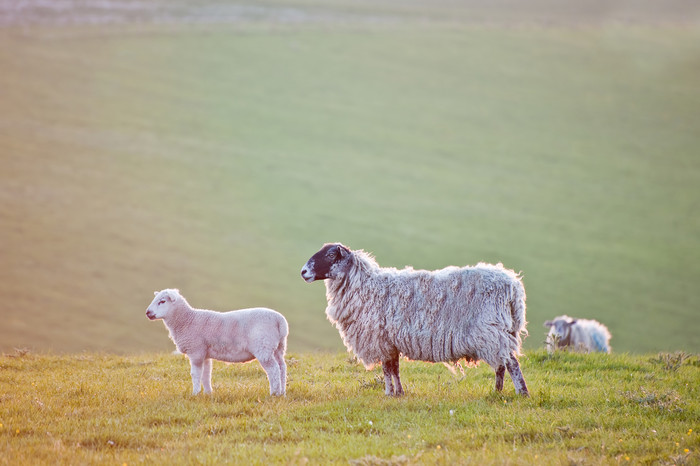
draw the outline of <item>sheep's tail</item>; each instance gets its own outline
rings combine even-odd
[[[511,309],[511,314],[513,325],[511,332],[514,337],[516,338],[518,346],[518,352],[519,354],[522,343],[522,337],[528,335],[528,332],[526,328],[527,323],[526,318],[526,297],[525,290],[520,277],[517,277],[512,284],[510,305]]]
[[[591,338],[595,346],[595,350],[601,352],[610,353],[610,349],[608,345],[606,336],[601,329],[595,329],[592,333]]]

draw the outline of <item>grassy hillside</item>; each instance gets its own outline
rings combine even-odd
[[[64,356],[2,355],[0,361],[0,464],[227,464],[560,464],[698,464],[700,403],[697,382],[700,368],[697,356],[683,360],[676,355],[582,355],[558,353],[551,357],[539,350],[522,357],[523,371],[533,396],[526,399],[516,396],[509,379],[501,395],[493,391],[493,371],[485,365],[467,371],[464,377],[454,377],[440,365],[402,361],[402,377],[407,394],[399,399],[385,397],[379,369],[369,373],[343,353],[295,353],[288,355],[289,380],[286,398],[269,398],[265,374],[257,363],[227,366],[216,362],[213,370],[214,394],[192,396],[186,358],[172,355],[113,356],[88,353]]]
[[[62,2],[60,8],[33,1],[0,5],[0,351],[20,347],[61,352],[92,350],[125,353],[171,349],[163,326],[148,322],[143,315],[154,290],[177,286],[194,306],[218,309],[264,305],[285,313],[291,325],[291,350],[340,349],[338,334],[325,320],[323,284],[305,285],[298,275],[302,265],[324,242],[337,241],[373,252],[384,266],[431,268],[496,260],[524,273],[531,335],[525,344],[530,349],[542,346],[545,320],[561,313],[599,319],[611,327],[615,351],[699,351],[695,278],[700,274],[700,79],[700,31],[693,2],[633,2],[578,2],[565,8],[561,2],[411,2],[290,1],[245,3],[118,0],[110,3]]]

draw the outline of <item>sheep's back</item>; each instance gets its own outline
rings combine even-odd
[[[336,324],[347,347],[355,352],[366,365],[381,361],[392,353],[399,352],[412,359],[436,362],[454,360],[464,357],[471,359],[482,359],[483,348],[498,352],[500,341],[488,343],[488,339],[507,340],[508,351],[519,351],[519,338],[514,336],[521,329],[515,329],[510,306],[514,287],[522,287],[518,277],[501,266],[481,264],[473,267],[450,267],[436,271],[414,270],[409,268],[401,270],[379,268],[364,280],[351,281],[336,295],[329,287],[329,319]],[[502,333],[494,336],[494,328]]]

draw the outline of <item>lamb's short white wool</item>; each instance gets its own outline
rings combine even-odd
[[[286,365],[284,357],[286,351],[288,331],[288,324],[283,315],[271,309],[256,308],[224,312],[193,309],[177,289],[167,289],[154,293],[155,297],[147,309],[146,316],[152,320],[162,319],[178,350],[190,359],[193,394],[199,393],[203,384],[205,394],[212,392],[211,382],[212,359],[230,363],[247,362],[257,359],[265,371],[269,381],[271,395],[284,395],[286,390]]]
[[[561,315],[552,320],[546,321],[544,325],[550,329],[545,342],[548,352],[552,353],[557,348],[562,348],[567,347],[580,352],[602,352],[611,353],[610,343],[611,335],[606,326],[595,320],[572,318],[566,315]]]

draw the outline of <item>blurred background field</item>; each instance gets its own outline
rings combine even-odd
[[[529,348],[542,347],[545,320],[560,314],[599,319],[611,328],[613,351],[700,350],[697,291],[700,272],[700,5],[690,1],[414,1],[301,0],[248,2],[139,0],[81,1],[0,1],[0,352],[19,347],[55,352],[98,351],[129,353],[172,350],[166,330],[143,315],[156,289],[178,287],[194,306],[221,310],[254,306],[274,307],[290,320],[290,350],[341,349],[339,334],[325,319],[324,285],[303,283],[298,273],[303,263],[326,241],[374,252],[381,265],[430,269],[489,260],[523,272],[528,298]]]

